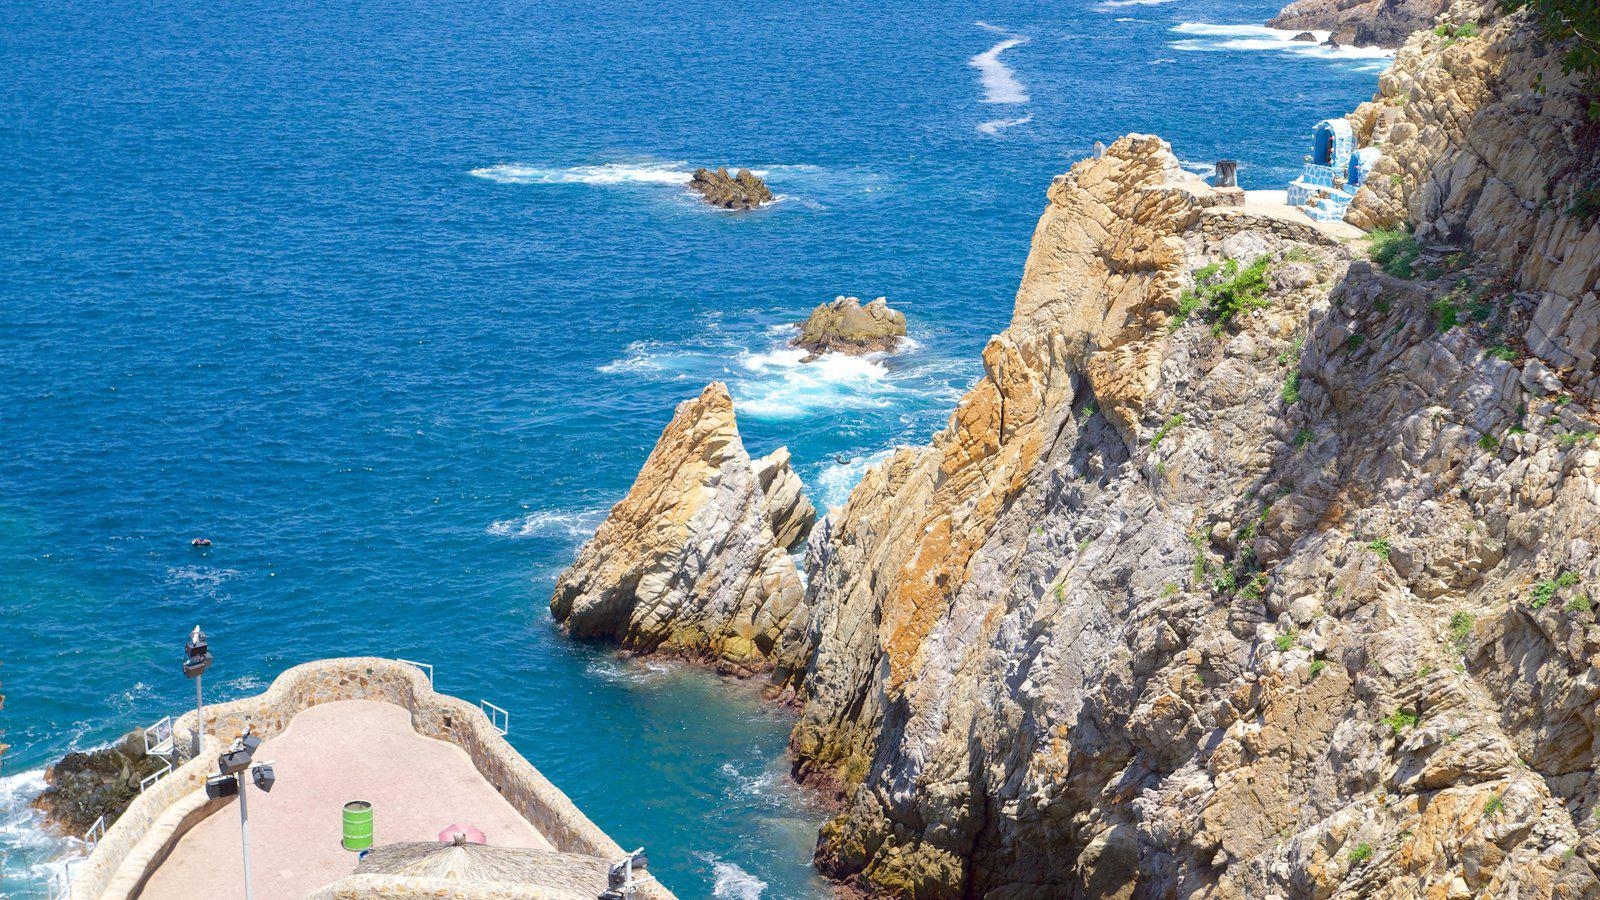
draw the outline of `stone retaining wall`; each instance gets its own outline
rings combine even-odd
[[[77,871],[71,895],[74,900],[117,900],[134,895],[189,827],[225,804],[207,804],[201,791],[223,747],[247,726],[265,740],[281,733],[298,713],[314,705],[347,700],[383,701],[407,709],[416,733],[454,744],[466,752],[481,775],[559,851],[589,855],[614,862],[625,852],[506,741],[479,707],[433,690],[426,675],[414,666],[383,658],[357,657],[314,661],[284,671],[263,694],[205,708],[205,744],[202,752],[134,801]],[[476,893],[439,894],[435,888],[418,883],[414,894],[404,884],[417,879],[387,879],[383,896],[480,896]],[[174,743],[187,756],[193,745],[196,713],[190,711],[174,723]],[[673,894],[651,881],[637,895],[650,900],[672,900]],[[536,892],[482,896],[542,896]]]

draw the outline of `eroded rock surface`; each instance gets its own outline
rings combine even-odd
[[[818,305],[799,327],[800,334],[791,341],[793,345],[808,350],[810,355],[804,361],[810,361],[827,352],[861,354],[894,350],[906,334],[906,319],[902,313],[889,307],[885,297],[878,297],[863,306],[858,298],[841,296],[830,303]]]
[[[1600,844],[1587,824],[1600,796],[1593,772],[1596,625],[1588,594],[1600,587],[1600,457],[1591,395],[1495,343],[1517,327],[1517,298],[1475,264],[1420,280],[1392,279],[1316,232],[1214,205],[1157,140],[1131,136],[1057,181],[1034,239],[1011,326],[985,349],[985,374],[929,448],[904,450],[871,472],[813,539],[805,637],[786,647],[777,674],[804,709],[792,741],[799,774],[839,791],[847,809],[824,829],[817,859],[826,870],[873,893],[911,897],[1585,897],[1599,895]],[[1231,260],[1240,280],[1264,259],[1259,297],[1183,311],[1195,275]],[[1461,324],[1447,325],[1439,303],[1465,276],[1492,287],[1478,298],[1498,311],[1478,323],[1461,294]]]
[[[141,779],[162,769],[161,759],[145,755],[141,735],[134,731],[110,746],[86,752],[72,751],[46,771],[47,788],[32,802],[43,814],[48,825],[65,834],[80,836],[103,815],[108,825],[116,820],[139,794]]]
[[[1288,30],[1311,29],[1331,32],[1331,40],[1339,45],[1360,46],[1398,47],[1415,31],[1434,27],[1434,19],[1448,6],[1448,0],[1295,0],[1268,22],[1271,27]]]
[[[574,637],[609,638],[635,654],[661,652],[709,661],[721,671],[746,675],[769,667],[779,638],[801,600],[802,584],[787,546],[803,539],[814,514],[782,449],[754,463],[745,451],[736,426],[732,401],[723,383],[711,383],[698,398],[681,403],[630,490],[559,579],[550,606],[552,614]]]
[[[1387,156],[1358,202],[1372,224],[1410,222],[1422,243],[1412,277],[1393,277],[1313,227],[1222,204],[1154,137],[1129,135],[1051,184],[1008,328],[984,348],[984,374],[929,446],[905,448],[867,472],[845,505],[817,523],[807,547],[808,585],[774,644],[774,691],[802,707],[791,743],[797,775],[839,796],[843,811],[823,829],[816,858],[825,871],[871,894],[900,897],[1467,898],[1600,898],[1600,780],[1596,780],[1600,564],[1600,421],[1595,364],[1600,227],[1567,204],[1586,165],[1578,101],[1524,21],[1458,2],[1443,20],[1480,25],[1481,36],[1411,38],[1376,101],[1354,117],[1365,137],[1381,130]]]
[[[739,169],[736,175],[730,176],[726,168],[719,168],[714,171],[703,168],[698,169],[694,172],[689,186],[700,194],[711,205],[726,209],[749,210],[775,199],[774,195],[763,181],[748,169]]]

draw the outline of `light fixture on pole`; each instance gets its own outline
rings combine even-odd
[[[263,741],[253,734],[248,727],[218,758],[219,773],[208,777],[205,786],[208,797],[214,800],[237,796],[240,802],[242,861],[246,900],[253,900],[248,829],[248,791],[245,776],[262,792],[271,792],[276,779],[272,761],[254,762],[253,755]]]
[[[210,666],[213,660],[208,646],[207,637],[196,624],[185,647],[186,654],[183,664],[183,672],[188,677],[194,679],[196,687],[197,718],[193,752],[197,756],[202,748],[204,729],[202,683],[202,675]]]
[[[634,895],[637,886],[635,882],[635,870],[645,870],[648,866],[648,858],[645,854],[644,848],[640,848],[611,866],[608,873],[608,889],[599,896],[600,900],[624,900]]]

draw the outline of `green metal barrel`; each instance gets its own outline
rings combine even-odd
[[[358,851],[370,848],[373,844],[373,809],[370,802],[357,800],[345,803],[343,807],[343,833],[342,846],[349,851]]]

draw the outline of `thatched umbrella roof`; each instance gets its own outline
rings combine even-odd
[[[403,842],[372,848],[355,868],[354,874],[375,874],[450,879],[473,882],[496,882],[535,885],[554,891],[570,892],[575,899],[591,900],[606,889],[609,864],[605,860],[584,855],[526,848],[497,847],[458,840],[453,843],[429,842]]]

